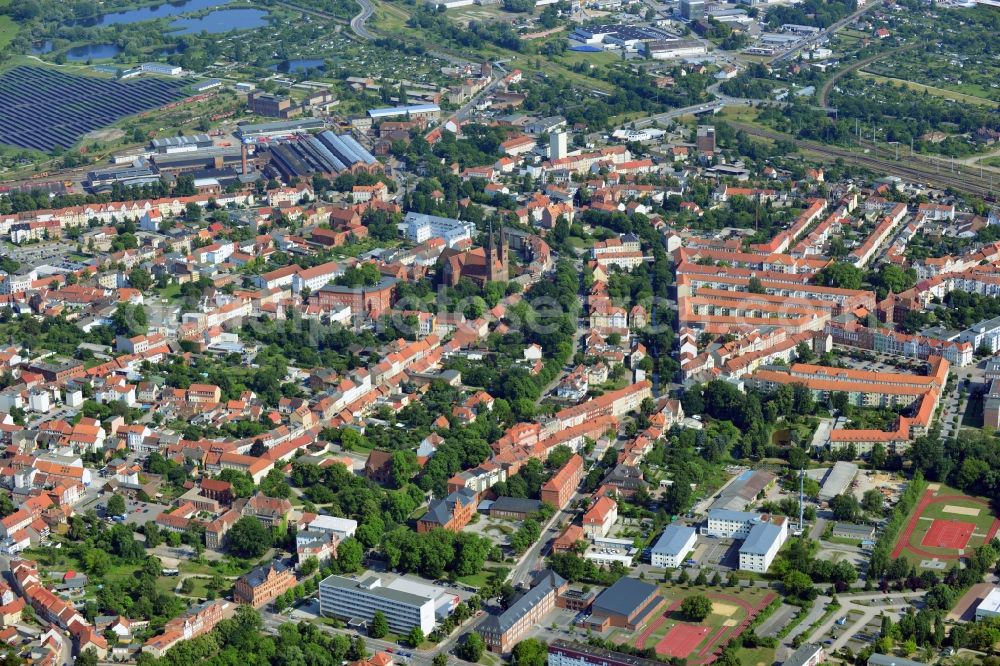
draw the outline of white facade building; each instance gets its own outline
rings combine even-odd
[[[768,569],[788,536],[787,521],[776,516],[773,522],[758,522],[750,531],[739,551],[739,569],[759,573],[765,573]]]
[[[319,582],[320,615],[346,620],[363,620],[371,622],[376,612],[382,612],[393,632],[400,634],[408,633],[413,627],[419,626],[426,636],[435,628],[435,604],[432,598],[383,586],[381,578],[373,575],[359,580],[333,575]]]
[[[419,244],[436,237],[442,238],[450,249],[462,241],[471,240],[475,228],[473,224],[455,219],[417,213],[411,211],[406,215],[402,224],[400,225],[408,240]]]
[[[682,564],[684,554],[693,551],[697,536],[695,528],[672,524],[667,526],[661,536],[651,550],[650,556],[652,565],[657,567],[676,568]]]

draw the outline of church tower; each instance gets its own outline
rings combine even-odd
[[[502,224],[500,228],[498,242],[494,243],[494,239],[491,227],[488,237],[486,252],[486,256],[488,272],[487,280],[492,281],[500,281],[504,282],[509,281],[508,253],[507,243]]]

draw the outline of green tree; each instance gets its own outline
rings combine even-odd
[[[850,494],[842,494],[833,497],[830,501],[830,507],[836,520],[851,522],[857,520],[861,512],[861,508],[858,502],[854,496]]]
[[[448,658],[446,654],[442,652],[440,652],[434,656],[432,660],[432,666],[447,666],[448,662]]]
[[[700,622],[709,616],[712,610],[712,601],[705,596],[699,594],[685,598],[681,604],[680,609],[683,615],[693,622]]]
[[[353,537],[349,537],[340,544],[337,549],[337,562],[341,572],[348,573],[359,571],[362,567],[364,551],[359,541]]]
[[[107,501],[106,510],[109,516],[118,516],[125,515],[127,510],[124,498],[120,494],[115,494]]]
[[[417,649],[425,640],[425,636],[423,630],[418,626],[413,626],[407,636],[407,641],[410,646]]]
[[[272,545],[272,533],[256,516],[244,516],[237,521],[226,535],[226,545],[229,550],[240,557],[255,558],[264,554]]]
[[[98,655],[94,647],[90,647],[79,654],[74,661],[74,666],[97,666],[98,662]]]
[[[537,639],[529,638],[520,642],[513,648],[511,662],[513,666],[545,666],[547,659],[547,645]]]
[[[485,643],[479,634],[473,631],[466,635],[464,640],[458,647],[456,651],[457,655],[463,660],[471,662],[478,662],[482,655],[485,649]]]
[[[881,493],[876,489],[870,489],[864,492],[862,503],[862,507],[865,511],[881,515],[884,507],[884,499]]]
[[[786,594],[793,596],[801,597],[812,589],[812,581],[808,575],[800,571],[795,570],[789,572],[782,581]]]
[[[385,637],[389,632],[389,627],[388,622],[385,616],[381,611],[377,611],[374,615],[368,630],[369,637],[370,636],[377,639]]]
[[[152,277],[148,271],[140,267],[135,267],[128,275],[129,284],[134,288],[143,292],[150,288],[153,283]]]

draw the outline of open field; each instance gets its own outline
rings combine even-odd
[[[996,106],[996,102],[980,97],[906,80],[888,77],[862,70],[858,72],[858,76],[874,80],[880,83],[890,82],[894,84],[901,84],[910,89],[919,92],[924,92],[939,97],[965,103],[989,106]]]
[[[894,558],[905,557],[919,564],[926,561],[947,561],[960,559],[969,549],[979,547],[994,537],[1000,528],[1000,521],[994,517],[987,500],[963,495],[949,488],[933,483],[918,503],[899,537],[892,554]]]
[[[0,17],[0,48],[4,48],[12,41],[19,31],[19,27],[11,17],[5,15]]]
[[[753,588],[736,591],[708,589],[700,587],[683,588],[674,586],[662,589],[666,601],[657,609],[644,629],[632,638],[632,644],[639,649],[653,647],[660,656],[687,659],[689,664],[707,664],[714,660],[720,650],[733,639],[741,634],[751,622],[775,597],[774,592]],[[684,599],[695,594],[705,594],[712,602],[712,612],[706,619],[698,623],[687,621],[679,609]]]

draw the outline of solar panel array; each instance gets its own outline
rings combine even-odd
[[[68,149],[87,133],[108,126],[121,118],[168,104],[183,98],[183,82],[151,78],[128,82],[69,74],[47,68],[20,66],[0,75],[0,143],[50,153],[59,148]]]

